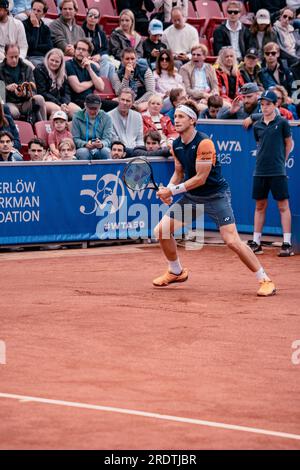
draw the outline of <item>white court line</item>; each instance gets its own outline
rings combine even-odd
[[[181,423],[217,428],[228,430],[238,431],[276,437],[285,439],[300,440],[300,435],[274,431],[263,429],[222,423],[196,419],[187,418],[169,415],[165,415],[161,414],[120,408],[95,405],[75,402],[47,399],[42,398],[11,394],[4,393],[0,393],[0,398],[4,398],[18,400],[23,403],[26,402],[32,402],[69,407],[116,413],[124,414],[156,419]]]

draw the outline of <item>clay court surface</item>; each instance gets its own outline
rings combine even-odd
[[[0,340],[6,344],[6,364],[0,364],[0,449],[300,449],[300,366],[292,363],[292,343],[300,338],[300,292],[299,287],[300,255],[289,259],[278,258],[276,249],[270,247],[260,259],[277,284],[279,294],[271,298],[256,298],[257,281],[225,246],[205,246],[202,251],[180,250],[181,261],[191,270],[188,282],[160,289],[152,287],[151,280],[162,272],[166,265],[157,245],[130,245],[77,250],[0,254],[0,264],[2,276],[0,304],[1,314]]]

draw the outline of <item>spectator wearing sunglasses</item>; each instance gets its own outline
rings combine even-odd
[[[240,20],[241,14],[241,2],[237,1],[229,1],[226,8],[227,21],[216,28],[213,34],[214,43],[213,43],[214,55],[218,55],[223,46],[232,46],[236,54],[238,60],[243,58],[247,49],[254,45],[251,41],[252,37],[249,29],[242,24]]]
[[[107,39],[105,34],[99,25],[100,15],[99,11],[95,8],[90,8],[87,13],[86,19],[83,23],[82,28],[85,33],[86,37],[90,39],[94,47],[92,58],[92,60],[100,65],[100,76],[105,77],[111,79],[115,71],[115,68],[109,59],[108,52],[108,44]]]
[[[162,50],[157,57],[156,68],[154,72],[155,87],[155,91],[163,98],[167,98],[169,95],[171,89],[176,88],[184,88],[183,81],[182,77],[176,70],[174,63],[174,56],[170,50]]]
[[[293,11],[288,8],[284,8],[281,12],[280,18],[275,23],[273,28],[277,35],[277,41],[279,45],[281,53],[281,58],[286,59],[289,66],[297,62],[297,61],[300,56],[300,39],[299,32],[295,30],[292,24],[295,16]]]
[[[281,85],[285,87],[287,91],[289,96],[291,96],[292,90],[292,86],[294,79],[293,74],[283,63],[280,59],[280,49],[277,43],[269,42],[271,43],[266,44],[264,48],[265,65],[258,74],[259,81],[266,91],[272,86]]]

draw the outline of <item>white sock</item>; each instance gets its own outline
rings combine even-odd
[[[179,260],[179,258],[176,259],[178,260],[172,261],[168,261],[169,265],[169,271],[174,274],[177,275],[181,274],[182,270],[182,268],[181,264]]]
[[[260,245],[261,241],[261,239],[262,233],[254,232],[253,236],[253,240],[256,244],[257,242],[257,245]]]
[[[271,281],[270,280],[270,279],[265,272],[262,266],[255,274],[258,281],[265,280]]]
[[[292,234],[290,233],[284,233],[283,235],[283,239],[284,243],[287,243],[291,245],[291,238]]]

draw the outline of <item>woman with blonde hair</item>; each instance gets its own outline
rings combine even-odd
[[[122,51],[127,48],[131,47],[136,50],[137,56],[139,59],[143,57],[142,36],[135,31],[135,19],[132,11],[128,9],[124,9],[120,14],[119,27],[112,31],[109,41],[109,50],[110,54],[114,56],[115,59],[121,61]]]
[[[167,147],[171,145],[173,141],[178,137],[178,135],[169,117],[161,114],[161,112],[163,105],[163,101],[161,96],[157,94],[153,94],[148,101],[148,109],[142,116],[143,119],[144,133],[145,136],[150,130],[154,130],[159,132],[161,137],[161,144],[163,147]]]
[[[64,55],[60,49],[54,48],[49,51],[45,56],[44,63],[37,66],[33,71],[37,88],[37,93],[44,97],[46,104],[47,115],[49,116],[53,113],[60,110],[64,111],[71,117],[80,109],[77,105],[71,102],[71,97],[68,82],[66,77]]]
[[[219,92],[222,97],[225,104],[231,105],[232,102],[236,97],[237,99],[240,89],[244,83],[244,80],[238,68],[238,64],[236,54],[232,46],[224,46],[220,51],[216,61],[216,73],[218,81]]]

